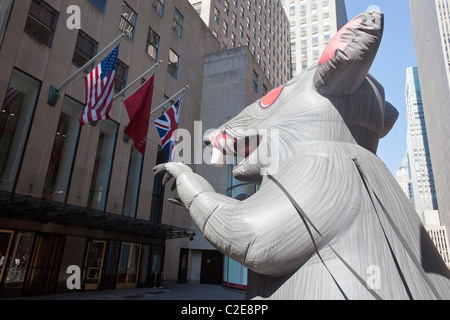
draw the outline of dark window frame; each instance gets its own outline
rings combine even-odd
[[[59,12],[53,8],[45,2],[40,0],[32,0],[28,14],[27,20],[25,25],[24,32],[37,41],[51,48],[53,41],[57,25],[58,24]]]

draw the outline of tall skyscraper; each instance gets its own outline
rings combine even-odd
[[[446,61],[448,67],[447,70],[447,75],[450,83],[450,0],[436,0],[436,5],[438,17],[441,39],[443,47],[444,58]]]
[[[404,192],[410,200],[412,204],[414,203],[412,194],[410,178],[409,161],[408,153],[406,151],[402,160],[399,168],[396,173],[396,179],[398,183]]]
[[[273,85],[277,86],[287,82],[291,77],[290,35],[288,18],[284,11],[280,0],[224,0],[220,1],[210,0],[188,0],[218,40],[223,50],[235,48],[242,46],[247,46],[266,75]]]
[[[424,222],[423,212],[426,210],[437,210],[437,201],[434,182],[432,166],[428,144],[427,131],[424,114],[424,106],[422,102],[421,92],[418,72],[416,67],[409,67],[406,73],[406,90],[407,116],[407,145],[409,158],[409,162],[411,174],[411,182],[415,208],[420,217]]]
[[[321,55],[328,43],[337,31],[348,21],[344,0],[282,0],[286,12],[289,18],[290,23],[292,66],[292,72],[294,76],[318,62]]]
[[[439,26],[440,16],[438,12],[439,4],[446,9],[450,0],[440,1],[436,7],[436,0],[409,0],[413,33],[422,95],[424,116],[426,124],[430,155],[433,168],[440,219],[441,223],[450,229],[450,172],[449,168],[450,158],[450,134],[448,122],[450,118],[450,87],[448,75],[448,64],[445,59],[441,31]]]

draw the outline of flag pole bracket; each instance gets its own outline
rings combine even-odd
[[[58,101],[61,95],[60,91],[55,87],[51,85],[49,90],[49,94],[47,103],[52,106],[54,107]]]

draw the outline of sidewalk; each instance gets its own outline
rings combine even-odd
[[[14,298],[9,300],[64,300],[68,301],[73,300],[150,300],[223,300],[236,301],[245,299],[245,291],[227,288],[217,285],[191,284],[168,284],[162,288],[143,288],[123,290],[91,291],[69,293],[40,296],[33,296]]]

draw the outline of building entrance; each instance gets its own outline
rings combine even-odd
[[[55,292],[58,278],[59,268],[61,262],[64,245],[64,237],[51,235],[39,235],[37,236],[28,273],[26,284],[24,288],[24,293],[29,295],[50,294]]]
[[[86,259],[86,267],[85,286],[85,290],[97,290],[99,289],[102,273],[105,254],[106,245],[106,241],[100,241],[94,240],[90,242]]]
[[[123,243],[122,246],[119,264],[117,280],[116,289],[130,289],[137,288],[138,276],[140,260],[141,252],[141,244]]]
[[[211,250],[202,250],[202,259],[200,281],[201,284],[207,284],[220,285],[222,284],[223,268],[223,255],[219,251]]]

